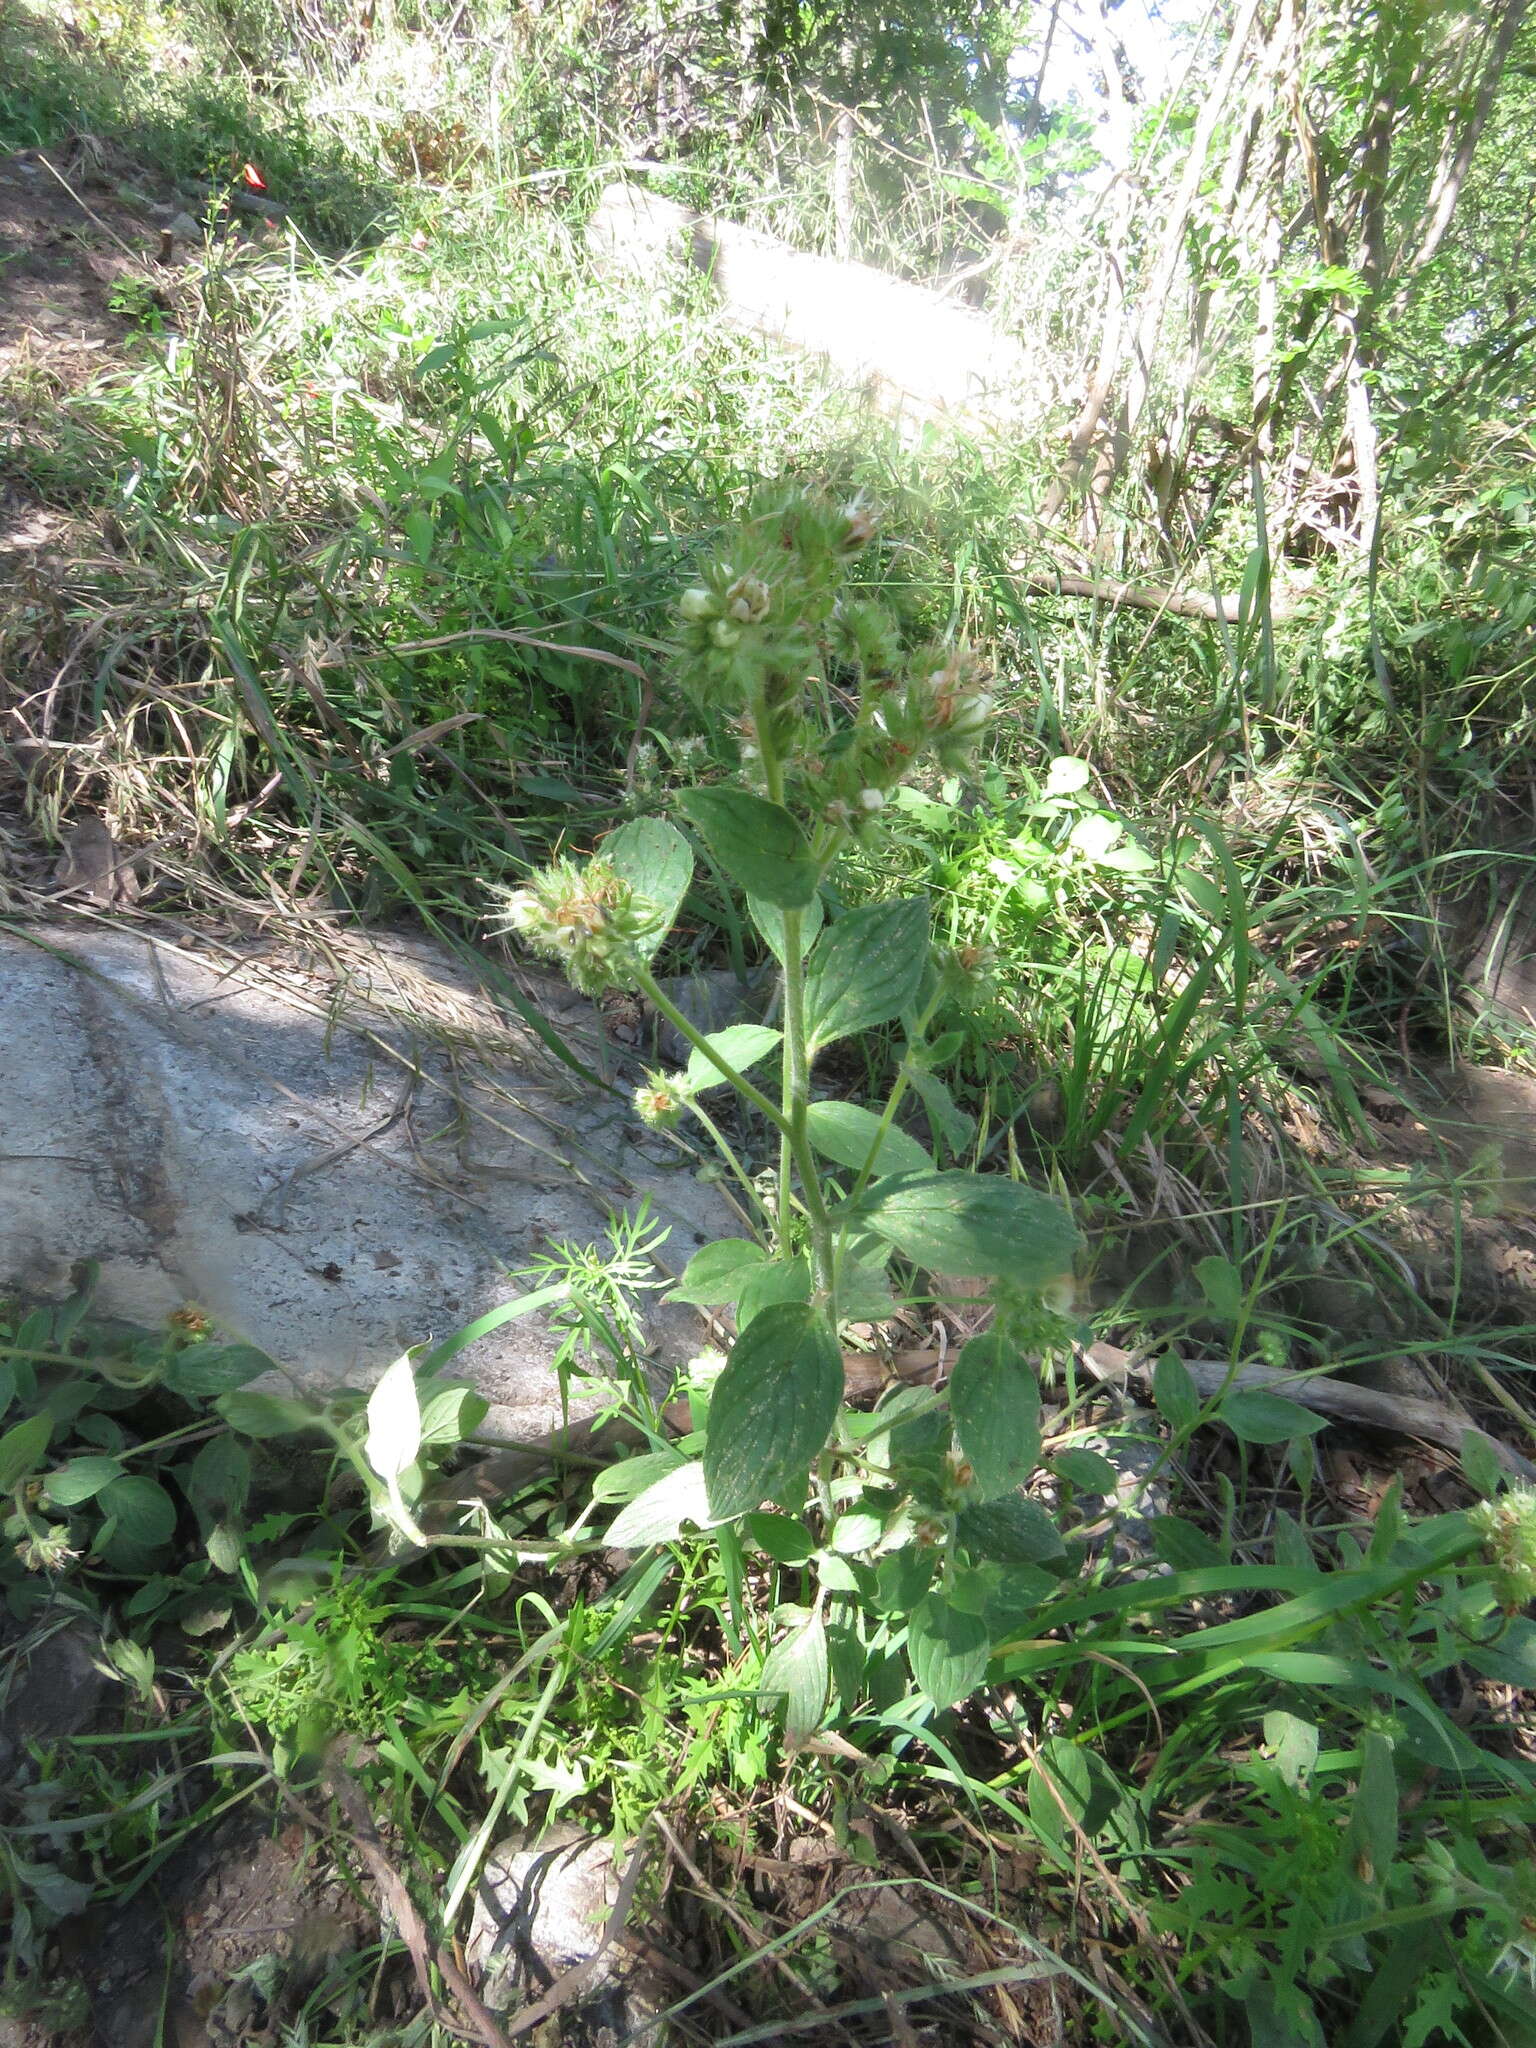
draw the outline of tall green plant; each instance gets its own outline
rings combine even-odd
[[[621,1516],[613,1540],[659,1541],[685,1524],[775,1523],[758,1513],[767,1501],[797,1511],[810,1495],[816,1534],[874,1559],[917,1545],[948,1582],[960,1567],[955,1538],[967,1513],[1017,1489],[1039,1455],[1037,1352],[1065,1331],[1041,1294],[1070,1270],[1079,1239],[1060,1204],[1021,1181],[940,1168],[899,1114],[916,1102],[942,1126],[950,1103],[939,1071],[955,1048],[928,1035],[945,993],[977,964],[932,946],[927,898],[895,898],[828,916],[831,875],[853,839],[877,833],[888,797],[926,761],[961,768],[986,729],[992,706],[980,665],[963,648],[904,645],[895,612],[854,592],[850,574],[874,535],[868,514],[782,487],[759,496],[733,538],[682,598],[678,677],[703,714],[728,734],[735,775],[684,790],[677,806],[693,837],[664,819],[635,820],[610,836],[592,860],[553,866],[504,899],[500,921],[591,995],[616,986],[641,992],[692,1048],[686,1069],[647,1076],[636,1107],[652,1125],[699,1120],[761,1215],[760,1242],[730,1241],[701,1249],[682,1277],[682,1300],[735,1310],[737,1336],[709,1399],[697,1460],[675,1459]],[[989,1333],[963,1349],[950,1382],[947,1423],[933,1394],[871,1428],[843,1407],[842,1322],[889,1310],[893,1258],[929,1275],[990,1281],[994,1316]],[[665,994],[653,965],[693,878],[697,845],[744,896],[748,915],[781,968],[780,1024],[701,1032]],[[947,1606],[932,1606],[926,1629],[914,1618],[908,1647],[920,1686],[941,1706],[972,1687],[986,1662],[988,1642]],[[902,1034],[894,1079],[878,1107],[817,1097],[814,1064],[835,1043],[889,1026]],[[775,1137],[779,1163],[763,1189],[703,1098],[725,1084]],[[796,1642],[794,1684],[810,1690],[790,1716],[815,1723],[827,1679],[819,1593]],[[804,1547],[804,1539],[756,1527],[762,1541]],[[777,1062],[778,1083],[750,1078]]]

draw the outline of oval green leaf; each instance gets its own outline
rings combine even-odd
[[[124,1469],[118,1458],[104,1455],[87,1455],[73,1459],[49,1474],[43,1491],[48,1504],[62,1508],[76,1506],[92,1498],[123,1473]]]
[[[792,1749],[800,1746],[818,1729],[826,1706],[829,1678],[829,1661],[825,1629],[819,1613],[813,1613],[775,1645],[764,1660],[759,1681],[759,1696],[768,1704],[785,1703],[785,1739]]]
[[[895,1245],[911,1262],[933,1272],[962,1277],[1003,1277],[1021,1286],[1040,1286],[1070,1268],[1082,1242],[1064,1206],[1025,1183],[955,1170],[897,1174],[879,1182],[860,1199],[853,1213],[866,1228]]]
[[[930,1593],[913,1611],[908,1628],[908,1653],[916,1683],[937,1709],[953,1706],[972,1694],[984,1679],[991,1648],[987,1627],[980,1616],[956,1609],[939,1593]]]
[[[845,913],[826,931],[810,958],[807,970],[805,1001],[808,1038],[812,1054],[845,1035],[895,1020],[915,1004],[929,960],[930,914],[928,900],[920,896],[870,905]]]
[[[761,1246],[744,1239],[727,1239],[702,1247],[689,1262],[680,1281],[667,1298],[693,1305],[713,1307],[736,1303],[748,1276],[766,1263],[766,1254]]]
[[[765,1306],[737,1340],[712,1394],[704,1463],[711,1514],[722,1520],[755,1509],[765,1499],[781,1499],[798,1489],[831,1431],[843,1391],[842,1357],[832,1329],[802,1301]]]
[[[815,899],[821,873],[806,835],[787,809],[751,792],[726,787],[696,787],[680,793],[679,808],[699,833],[718,865],[745,892],[783,909],[804,909]]]
[[[177,1510],[171,1495],[157,1481],[144,1475],[128,1475],[112,1481],[102,1492],[100,1498],[104,1512],[115,1519],[117,1535],[128,1544],[146,1549],[158,1548],[169,1541],[176,1528]]]
[[[39,1411],[0,1436],[0,1493],[8,1493],[41,1464],[52,1434],[54,1417]]]
[[[619,827],[602,842],[599,855],[655,909],[655,920],[648,924],[637,943],[647,960],[656,952],[674,922],[693,877],[694,855],[684,835],[665,820],[639,817]]]
[[[810,1142],[822,1156],[854,1172],[862,1171],[874,1152],[872,1171],[879,1173],[932,1170],[932,1160],[915,1138],[893,1126],[882,1131],[880,1116],[851,1102],[822,1100],[808,1105],[806,1123]]]
[[[994,1331],[969,1340],[960,1352],[951,1376],[949,1390],[951,1415],[960,1447],[973,1472],[973,1484],[979,1499],[985,1500],[1021,1487],[1033,1473],[1041,1452],[1039,1383],[1036,1369],[1021,1351]]]

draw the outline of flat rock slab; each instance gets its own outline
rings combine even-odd
[[[659,1256],[676,1273],[700,1243],[738,1227],[715,1189],[697,1179],[687,1158],[637,1123],[592,1009],[559,985],[525,982],[525,995],[586,1064],[613,1077],[613,1092],[581,1080],[447,953],[422,942],[338,934],[324,957],[270,949],[255,956],[84,922],[0,934],[0,1285],[44,1300],[65,1295],[77,1260],[99,1261],[98,1310],[152,1328],[189,1303],[272,1357],[309,1389],[369,1384],[405,1346],[441,1340],[537,1283],[516,1276],[553,1242],[601,1243],[610,1216],[649,1201],[651,1217],[671,1231]],[[560,1395],[552,1362],[559,1336],[538,1316],[509,1321],[454,1362],[493,1404],[487,1433],[535,1442],[561,1422]],[[646,1333],[665,1357],[690,1349],[699,1329],[694,1312],[649,1308]]]

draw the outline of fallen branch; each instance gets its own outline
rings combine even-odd
[[[1234,596],[1217,597],[1196,591],[1182,591],[1159,585],[1134,584],[1116,579],[1024,569],[1016,563],[1014,569],[1027,589],[1046,595],[1083,597],[1113,606],[1127,606],[1170,615],[1231,624],[1239,624],[1241,600]],[[1281,622],[1294,614],[1294,602],[1282,593],[1272,591],[1269,602],[1270,617]]]
[[[1414,1437],[1458,1454],[1469,1435],[1487,1447],[1506,1471],[1528,1482],[1536,1482],[1536,1466],[1508,1445],[1480,1430],[1450,1406],[1393,1393],[1389,1394],[1323,1375],[1309,1376],[1254,1364],[1234,1369],[1222,1361],[1184,1360],[1190,1378],[1203,1399],[1231,1390],[1259,1390],[1279,1394],[1305,1408],[1333,1419]],[[1101,1381],[1121,1385],[1127,1378],[1150,1380],[1155,1360],[1097,1342],[1077,1354],[1090,1372]]]

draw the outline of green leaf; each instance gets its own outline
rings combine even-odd
[[[813,1054],[841,1037],[898,1019],[916,1003],[928,962],[930,911],[926,897],[881,902],[845,913],[825,933],[810,957],[806,974],[805,1007],[809,1049]]]
[[[164,1383],[173,1392],[192,1399],[209,1399],[237,1389],[275,1368],[274,1360],[256,1347],[244,1344],[199,1344],[176,1353],[166,1368]]]
[[[782,1032],[758,1025],[741,1023],[707,1035],[707,1041],[725,1061],[739,1072],[745,1072],[778,1046],[782,1038]],[[698,1093],[713,1087],[730,1085],[701,1049],[694,1048],[689,1057],[685,1078],[689,1087]]]
[[[1082,1242],[1064,1206],[1024,1183],[954,1170],[899,1174],[880,1181],[860,1198],[853,1212],[860,1224],[893,1244],[915,1264],[937,1273],[963,1277],[1006,1277],[1013,1285],[1040,1286],[1069,1269]]]
[[[240,1513],[250,1489],[250,1452],[232,1436],[214,1436],[199,1452],[183,1475],[179,1475],[186,1497],[209,1522],[222,1522],[231,1513]]]
[[[688,1523],[706,1529],[714,1523],[706,1490],[704,1463],[694,1460],[676,1467],[651,1483],[619,1512],[606,1535],[610,1546],[620,1549],[638,1549],[679,1537]]]
[[[1118,1480],[1116,1469],[1108,1459],[1090,1450],[1078,1448],[1062,1450],[1051,1459],[1051,1468],[1054,1474],[1074,1487],[1091,1494],[1108,1495],[1115,1492]]]
[[[735,1305],[748,1276],[766,1263],[767,1255],[761,1246],[744,1239],[726,1239],[702,1247],[688,1263],[681,1279],[668,1296],[669,1300],[702,1306]]]
[[[1176,1570],[1198,1570],[1224,1566],[1230,1561],[1215,1540],[1197,1525],[1185,1519],[1173,1516],[1161,1516],[1153,1519],[1149,1526],[1153,1548],[1158,1557]]]
[[[804,909],[815,899],[821,873],[810,844],[798,823],[785,808],[749,791],[722,787],[696,787],[680,793],[679,808],[699,833],[723,871],[748,894],[783,909]]]
[[[961,1350],[949,1383],[950,1411],[961,1450],[971,1466],[976,1493],[983,1501],[1023,1486],[1033,1472],[1040,1456],[1040,1395],[1037,1372],[1017,1347],[993,1331],[971,1339]]]
[[[818,1729],[827,1703],[829,1666],[825,1629],[819,1613],[813,1613],[777,1642],[764,1660],[759,1680],[759,1698],[776,1703],[782,1697],[785,1708],[785,1738],[791,1748],[799,1748]]]
[[[419,1383],[421,1442],[423,1446],[461,1443],[479,1428],[489,1412],[490,1403],[471,1386],[456,1382],[439,1382],[428,1379]]]
[[[987,1628],[981,1617],[955,1608],[937,1591],[922,1600],[911,1615],[908,1631],[908,1652],[916,1683],[938,1710],[955,1705],[974,1692],[984,1679],[991,1648]]]
[[[232,1428],[242,1435],[258,1439],[272,1438],[295,1433],[318,1426],[318,1417],[310,1405],[294,1399],[258,1393],[240,1391],[219,1397],[213,1405]]]
[[[1320,1731],[1317,1725],[1285,1710],[1276,1709],[1266,1713],[1263,1719],[1263,1733],[1266,1746],[1272,1751],[1275,1764],[1282,1778],[1290,1785],[1297,1786],[1311,1773],[1316,1763],[1320,1747]]]
[[[786,965],[783,911],[777,906],[749,893],[747,900],[748,910],[756,927],[781,966]],[[802,960],[814,944],[824,922],[824,908],[819,894],[803,908],[800,925],[800,953]]]
[[[885,1527],[885,1516],[866,1508],[854,1508],[837,1515],[828,1540],[831,1550],[847,1555],[857,1556],[872,1549],[880,1539]]]
[[[764,1499],[783,1499],[800,1486],[831,1431],[844,1390],[841,1352],[829,1324],[802,1301],[765,1306],[738,1338],[712,1395],[704,1461],[710,1507],[722,1520],[757,1507]]]
[[[1010,1493],[991,1501],[974,1503],[962,1509],[956,1524],[956,1541],[976,1559],[1014,1566],[1032,1565],[1062,1558],[1066,1548],[1056,1524],[1042,1504],[1020,1493]]]
[[[0,1437],[0,1493],[9,1493],[42,1464],[52,1434],[55,1419],[47,1413],[38,1413],[19,1423]]]
[[[1382,1885],[1396,1851],[1399,1825],[1399,1793],[1392,1742],[1384,1733],[1367,1729],[1361,1737],[1361,1765],[1344,1848],[1352,1876],[1365,1885]]]
[[[176,1529],[177,1511],[174,1499],[159,1482],[145,1475],[127,1475],[111,1482],[99,1496],[105,1513],[115,1518],[118,1536],[130,1545],[147,1549],[157,1548],[168,1542]]]
[[[811,1294],[811,1273],[808,1259],[802,1255],[789,1260],[778,1260],[759,1266],[747,1275],[738,1296],[737,1309],[737,1329],[744,1332],[763,1310],[778,1304],[808,1302]]]
[[[1030,1777],[1027,1803],[1030,1817],[1042,1838],[1057,1849],[1063,1848],[1070,1831],[1068,1815],[1081,1826],[1085,1822],[1093,1792],[1090,1759],[1080,1746],[1063,1737],[1051,1737],[1038,1748],[1036,1766]]]
[[[952,1156],[959,1157],[970,1144],[975,1132],[975,1119],[958,1108],[947,1084],[909,1059],[903,1063],[902,1071],[923,1104],[933,1136],[942,1142]]]
[[[122,1476],[124,1469],[118,1458],[101,1455],[87,1455],[73,1459],[49,1474],[44,1486],[44,1497],[50,1505],[62,1508],[74,1507],[92,1498],[114,1479]]]
[[[894,1126],[881,1131],[881,1118],[869,1110],[845,1101],[813,1101],[807,1108],[807,1132],[813,1146],[823,1156],[852,1171],[861,1172],[878,1142],[872,1171],[879,1173],[931,1170],[933,1163],[922,1146],[905,1132]]]
[[[656,1481],[681,1467],[687,1461],[671,1448],[620,1459],[594,1475],[590,1488],[592,1500],[602,1503],[615,1503],[634,1500]]]
[[[1217,1411],[1220,1419],[1244,1442],[1267,1445],[1315,1434],[1326,1426],[1326,1419],[1278,1395],[1259,1389],[1237,1389],[1226,1395]]]
[[[238,1529],[228,1523],[218,1523],[210,1530],[205,1545],[210,1563],[221,1573],[232,1574],[237,1568],[244,1553],[244,1541]]]
[[[601,843],[600,856],[641,896],[656,909],[656,917],[638,942],[646,959],[653,956],[671,929],[694,875],[694,855],[684,835],[665,820],[639,817],[617,828]]]
[[[764,1512],[749,1514],[745,1519],[745,1534],[777,1562],[791,1566],[802,1566],[814,1555],[815,1546],[812,1536],[802,1523],[790,1517]]]
[[[1503,1472],[1491,1440],[1479,1430],[1468,1429],[1463,1432],[1460,1450],[1460,1462],[1463,1477],[1474,1492],[1484,1499],[1492,1498],[1500,1491],[1503,1483]]]
[[[1234,1323],[1240,1320],[1243,1310],[1244,1288],[1241,1270],[1226,1258],[1210,1254],[1197,1262],[1194,1271],[1207,1303],[1215,1315],[1225,1322]]]
[[[408,1354],[403,1353],[384,1371],[368,1399],[364,1454],[373,1471],[386,1481],[398,1480],[416,1461],[422,1442],[422,1420],[414,1367]]]
[[[1202,1401],[1192,1377],[1179,1355],[1170,1351],[1159,1356],[1154,1368],[1152,1388],[1155,1406],[1176,1431],[1185,1431],[1194,1425],[1201,1411]]]

